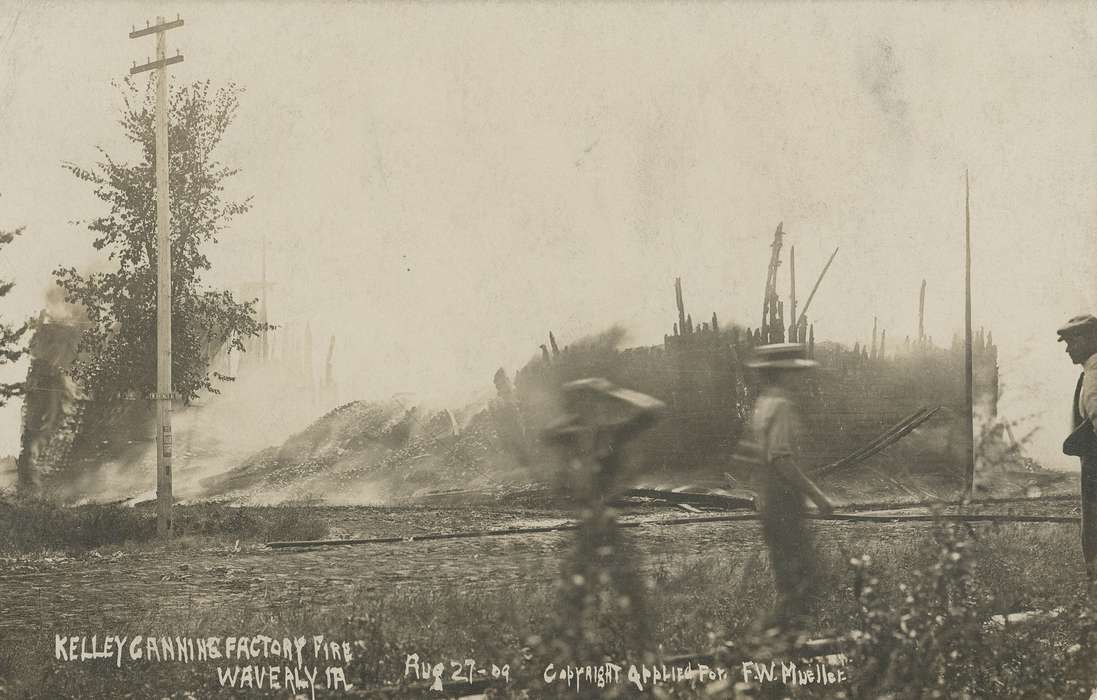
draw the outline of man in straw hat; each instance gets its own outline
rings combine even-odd
[[[759,464],[754,471],[753,479],[761,512],[764,537],[768,545],[778,598],[773,620],[778,627],[792,624],[803,614],[814,566],[814,553],[810,535],[804,525],[801,515],[804,497],[811,499],[822,512],[830,512],[833,504],[799,468],[798,437],[800,426],[795,400],[795,389],[805,371],[818,365],[806,357],[805,346],[796,342],[757,346],[754,358],[748,365],[758,371],[762,389],[755,405],[750,427],[754,444],[759,453]]]
[[[1097,317],[1086,314],[1071,318],[1064,326],[1058,329],[1059,341],[1066,343],[1066,351],[1074,364],[1082,366],[1083,370],[1077,382],[1072,409],[1072,432],[1063,443],[1064,454],[1081,457],[1082,549],[1088,577],[1092,581],[1097,580],[1097,436],[1094,431],[1097,427]]]

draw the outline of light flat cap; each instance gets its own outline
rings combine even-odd
[[[1066,324],[1058,329],[1059,341],[1065,341],[1067,337],[1088,333],[1097,333],[1097,317],[1091,314],[1084,314],[1070,318]]]

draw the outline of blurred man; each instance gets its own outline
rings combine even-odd
[[[1058,330],[1059,341],[1066,343],[1066,351],[1074,364],[1081,365],[1083,369],[1076,386],[1072,410],[1073,418],[1072,425],[1073,431],[1063,444],[1063,453],[1081,458],[1082,538],[1082,549],[1088,577],[1092,581],[1097,580],[1097,436],[1094,431],[1097,427],[1097,317],[1087,314],[1074,317]]]
[[[798,447],[800,427],[795,390],[804,372],[818,364],[806,358],[806,346],[796,343],[757,346],[754,361],[747,364],[758,371],[762,389],[756,402],[750,427],[753,443],[759,454],[759,465],[754,469],[753,480],[762,516],[763,533],[768,546],[778,596],[774,620],[779,627],[794,624],[803,613],[814,570],[814,551],[809,534],[801,517],[804,496],[810,498],[821,511],[827,513],[833,509],[830,501],[800,469]]]

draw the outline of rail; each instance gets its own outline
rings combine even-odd
[[[811,513],[805,514],[805,518],[817,521],[860,523],[895,524],[911,522],[1022,523],[1044,523],[1075,524],[1080,522],[1079,516],[952,513],[899,514],[842,512],[826,514]],[[268,542],[266,546],[272,549],[281,549],[383,544],[396,544],[455,539],[466,539],[572,531],[579,529],[579,523],[569,521],[557,525],[436,533],[404,536]],[[617,522],[617,527],[624,529],[651,526],[671,526],[707,523],[759,521],[760,517],[756,512],[713,516]]]

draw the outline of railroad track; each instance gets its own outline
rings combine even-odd
[[[1080,522],[1080,516],[1042,515],[1021,515],[997,513],[877,513],[857,512],[850,509],[842,512],[828,514],[808,513],[805,518],[816,521],[876,524],[894,524],[912,522],[1018,523],[1043,523],[1076,524]],[[269,542],[266,546],[272,549],[283,549],[394,544],[456,539],[469,539],[573,531],[581,527],[579,522],[570,521],[551,525],[435,533],[397,537],[355,538]],[[624,529],[652,526],[674,526],[711,523],[757,521],[761,518],[756,512],[723,515],[622,521],[617,523],[618,527]]]

